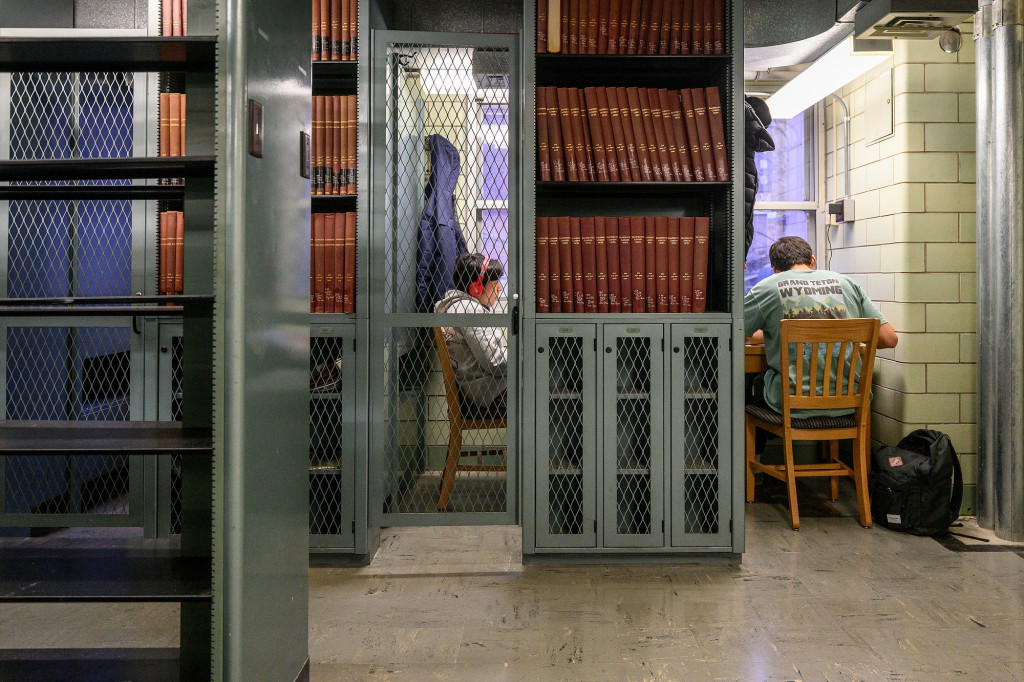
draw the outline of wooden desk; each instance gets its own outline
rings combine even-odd
[[[744,370],[746,374],[754,374],[763,372],[768,369],[766,358],[764,345],[745,345],[745,368]]]

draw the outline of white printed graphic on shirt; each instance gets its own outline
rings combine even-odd
[[[819,280],[794,279],[780,280],[777,284],[783,308],[784,319],[846,319],[848,315],[844,295],[840,281],[834,278]]]

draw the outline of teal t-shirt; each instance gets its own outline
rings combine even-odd
[[[764,334],[766,358],[769,367],[765,376],[765,400],[775,410],[781,412],[780,348],[779,344],[780,324],[783,319],[821,319],[878,318],[883,325],[886,320],[864,291],[858,282],[842,274],[826,270],[790,270],[774,274],[755,285],[744,299],[744,321],[748,336],[760,328]],[[793,410],[793,416],[827,415],[832,416],[849,414],[852,410]],[[804,394],[809,392],[809,377],[804,376]],[[833,363],[831,372],[833,382],[838,363]],[[795,380],[795,367],[790,367],[791,382]],[[823,370],[824,358],[818,364],[820,374]]]

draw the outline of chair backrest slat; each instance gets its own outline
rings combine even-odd
[[[449,421],[453,424],[461,423],[461,408],[458,389],[451,362],[443,327],[434,327],[435,342],[438,349],[439,357],[449,413]]]

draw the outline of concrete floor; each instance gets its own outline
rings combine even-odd
[[[313,680],[847,680],[1024,680],[1024,549],[954,540],[945,542],[859,527],[848,515],[805,517],[799,533],[789,529],[782,504],[747,504],[747,550],[740,565],[522,566],[519,528],[509,527],[385,529],[381,549],[370,566],[359,568],[315,568],[310,571],[310,650]],[[4,605],[0,605],[0,642],[3,649],[60,646],[168,647],[177,644],[177,609],[164,605]]]

